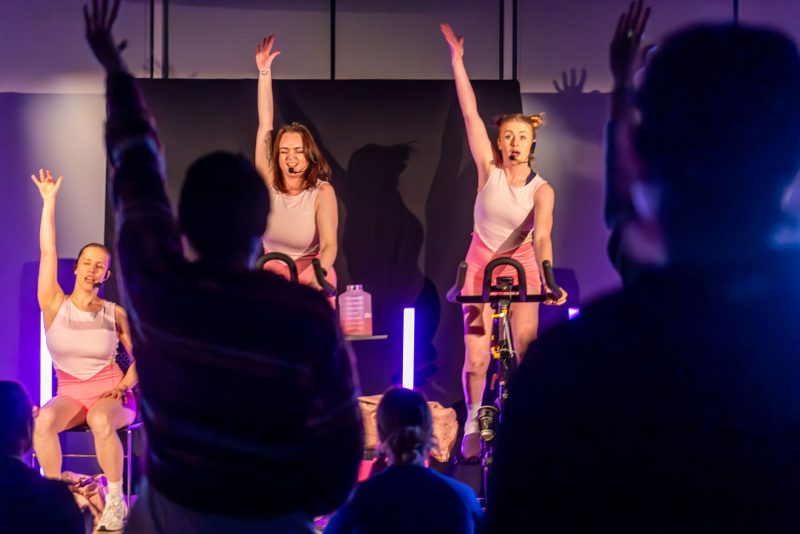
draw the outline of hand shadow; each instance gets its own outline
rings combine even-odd
[[[581,69],[580,77],[577,76],[576,68],[570,68],[569,77],[567,71],[562,71],[562,82],[561,86],[556,78],[553,81],[553,85],[557,93],[566,96],[572,96],[579,95],[585,92],[584,90],[587,77],[587,71],[585,68]]]

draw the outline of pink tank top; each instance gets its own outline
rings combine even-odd
[[[288,195],[277,191],[273,187],[269,187],[271,205],[266,232],[262,240],[266,252],[280,252],[286,254],[295,260],[301,257],[316,254],[319,250],[319,237],[316,222],[316,199],[322,183],[318,183],[316,187],[307,189],[296,195]]]
[[[502,168],[493,168],[488,177],[485,185],[477,194],[474,206],[474,231],[483,242],[495,252],[505,252],[513,249],[525,242],[531,240],[534,220],[534,196],[538,188],[547,182],[537,175],[524,186],[514,187],[510,185]]]
[[[104,301],[101,309],[95,312],[78,310],[67,296],[61,305],[53,322],[45,333],[47,347],[51,355],[55,368],[82,380],[88,380],[115,360],[119,341],[115,318],[115,306],[114,302]]]

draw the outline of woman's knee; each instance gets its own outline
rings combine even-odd
[[[57,434],[60,430],[57,424],[58,417],[54,410],[50,409],[46,406],[37,411],[39,412],[34,419],[34,435],[39,436],[48,436]]]
[[[113,417],[109,410],[100,409],[98,410],[90,410],[87,416],[87,423],[94,436],[102,438],[106,438],[113,434],[116,429],[113,424]]]
[[[485,351],[468,351],[465,358],[464,367],[464,372],[471,374],[477,374],[484,376],[488,370],[489,364],[489,353]]]

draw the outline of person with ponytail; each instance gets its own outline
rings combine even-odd
[[[99,296],[99,289],[110,276],[111,252],[103,244],[89,243],[82,248],[74,265],[75,283],[71,294],[66,295],[57,280],[58,256],[56,249],[55,206],[63,177],[53,178],[51,171],[40,169],[39,176],[31,175],[43,202],[40,231],[40,258],[37,295],[42,314],[47,347],[52,358],[58,383],[57,394],[40,409],[34,425],[33,448],[46,478],[59,479],[61,475],[62,455],[58,432],[86,423],[92,431],[98,462],[108,480],[109,493],[103,514],[97,526],[98,530],[121,530],[128,512],[122,495],[123,447],[116,430],[133,422],[136,412],[135,400],[131,390],[138,380],[135,363],[124,374],[115,359],[120,341],[129,355],[133,354],[127,314],[122,307]]]
[[[543,286],[543,261],[554,262],[551,235],[553,223],[554,190],[532,167],[537,131],[544,123],[544,114],[530,116],[519,113],[504,115],[495,120],[497,135],[495,143],[491,141],[483,120],[479,114],[475,95],[464,64],[464,38],[456,36],[449,24],[443,23],[440,29],[449,47],[457,94],[465,124],[468,141],[477,171],[477,193],[474,209],[474,229],[466,260],[468,267],[463,294],[478,294],[482,290],[484,266],[497,257],[510,257],[520,262],[525,269],[528,293],[535,293]],[[462,306],[464,319],[465,358],[462,377],[467,413],[461,451],[463,459],[475,461],[480,453],[477,413],[482,402],[488,366],[492,307],[482,304],[470,304]],[[537,337],[538,321],[538,303],[517,303],[512,307],[511,318],[514,345],[519,358],[525,354],[529,345]],[[497,276],[517,276],[512,267],[494,271]],[[559,300],[549,300],[544,303],[560,305],[566,302],[567,294],[565,290]]]
[[[266,232],[263,239],[265,253],[280,252],[289,255],[297,265],[299,282],[320,290],[310,262],[318,258],[329,282],[336,286],[336,275],[333,266],[337,253],[338,202],[330,181],[330,167],[308,128],[296,122],[280,126],[276,134],[273,130],[274,106],[272,86],[271,63],[281,52],[272,50],[275,36],[269,36],[257,47],[256,60],[259,73],[258,90],[258,110],[259,122],[255,150],[255,166],[265,180],[269,191],[271,208]],[[280,262],[269,262],[264,268],[286,275],[288,271]]]
[[[340,534],[356,532],[365,534],[370,533],[470,533],[483,531],[483,513],[471,487],[425,467],[431,451],[436,445],[433,430],[433,417],[424,395],[412,390],[395,387],[385,392],[378,407],[377,424],[380,451],[387,459],[388,467],[380,473],[363,482],[356,488],[348,502],[333,516],[325,529],[326,533]]]

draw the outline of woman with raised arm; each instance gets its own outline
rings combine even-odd
[[[476,99],[463,61],[464,39],[455,35],[450,25],[445,23],[439,27],[450,49],[457,95],[465,123],[469,146],[477,169],[477,194],[474,209],[474,228],[466,259],[468,267],[463,293],[478,294],[482,288],[484,267],[493,259],[499,257],[512,257],[521,263],[525,269],[529,294],[540,288],[543,278],[542,262],[553,260],[551,233],[553,222],[554,191],[552,187],[531,168],[536,140],[536,131],[544,122],[542,114],[530,116],[517,113],[502,116],[496,121],[497,131],[496,145],[492,143],[478,109]],[[468,412],[462,444],[462,456],[468,460],[477,458],[480,452],[477,413],[482,401],[489,360],[492,308],[483,304],[463,305],[465,346],[465,358],[462,379]],[[515,347],[519,358],[523,357],[530,343],[536,338],[538,325],[538,303],[516,303],[510,316]],[[558,300],[549,300],[544,303],[562,305],[566,300],[567,294],[565,290]],[[505,268],[501,274],[516,277],[512,268]]]
[[[37,458],[47,478],[61,478],[62,456],[58,433],[84,423],[88,425],[93,435],[98,462],[108,481],[109,492],[103,514],[97,526],[98,530],[121,530],[128,512],[122,494],[123,454],[122,444],[116,430],[133,422],[137,410],[131,388],[138,382],[134,363],[124,375],[115,360],[120,341],[131,356],[132,350],[127,314],[122,307],[98,296],[100,285],[110,277],[110,251],[103,245],[91,242],[82,248],[74,265],[75,283],[72,294],[66,295],[58,283],[55,218],[56,199],[62,182],[62,176],[55,181],[51,172],[40,169],[39,176],[31,176],[43,200],[40,232],[40,259],[37,296],[43,317],[47,347],[51,355],[58,382],[57,394],[39,410],[35,420],[33,443]]]
[[[258,108],[259,122],[255,151],[255,166],[264,178],[270,194],[270,215],[263,241],[265,253],[280,252],[289,255],[297,265],[299,282],[321,290],[315,278],[311,263],[314,258],[319,259],[327,281],[336,286],[336,276],[333,266],[337,253],[338,204],[333,187],[329,183],[331,170],[308,128],[296,122],[281,126],[276,133],[273,132],[274,108],[271,67],[273,61],[281,52],[272,50],[275,36],[269,36],[257,47],[256,60],[259,72],[258,91]],[[282,265],[270,261],[265,268],[281,273],[286,272]]]

